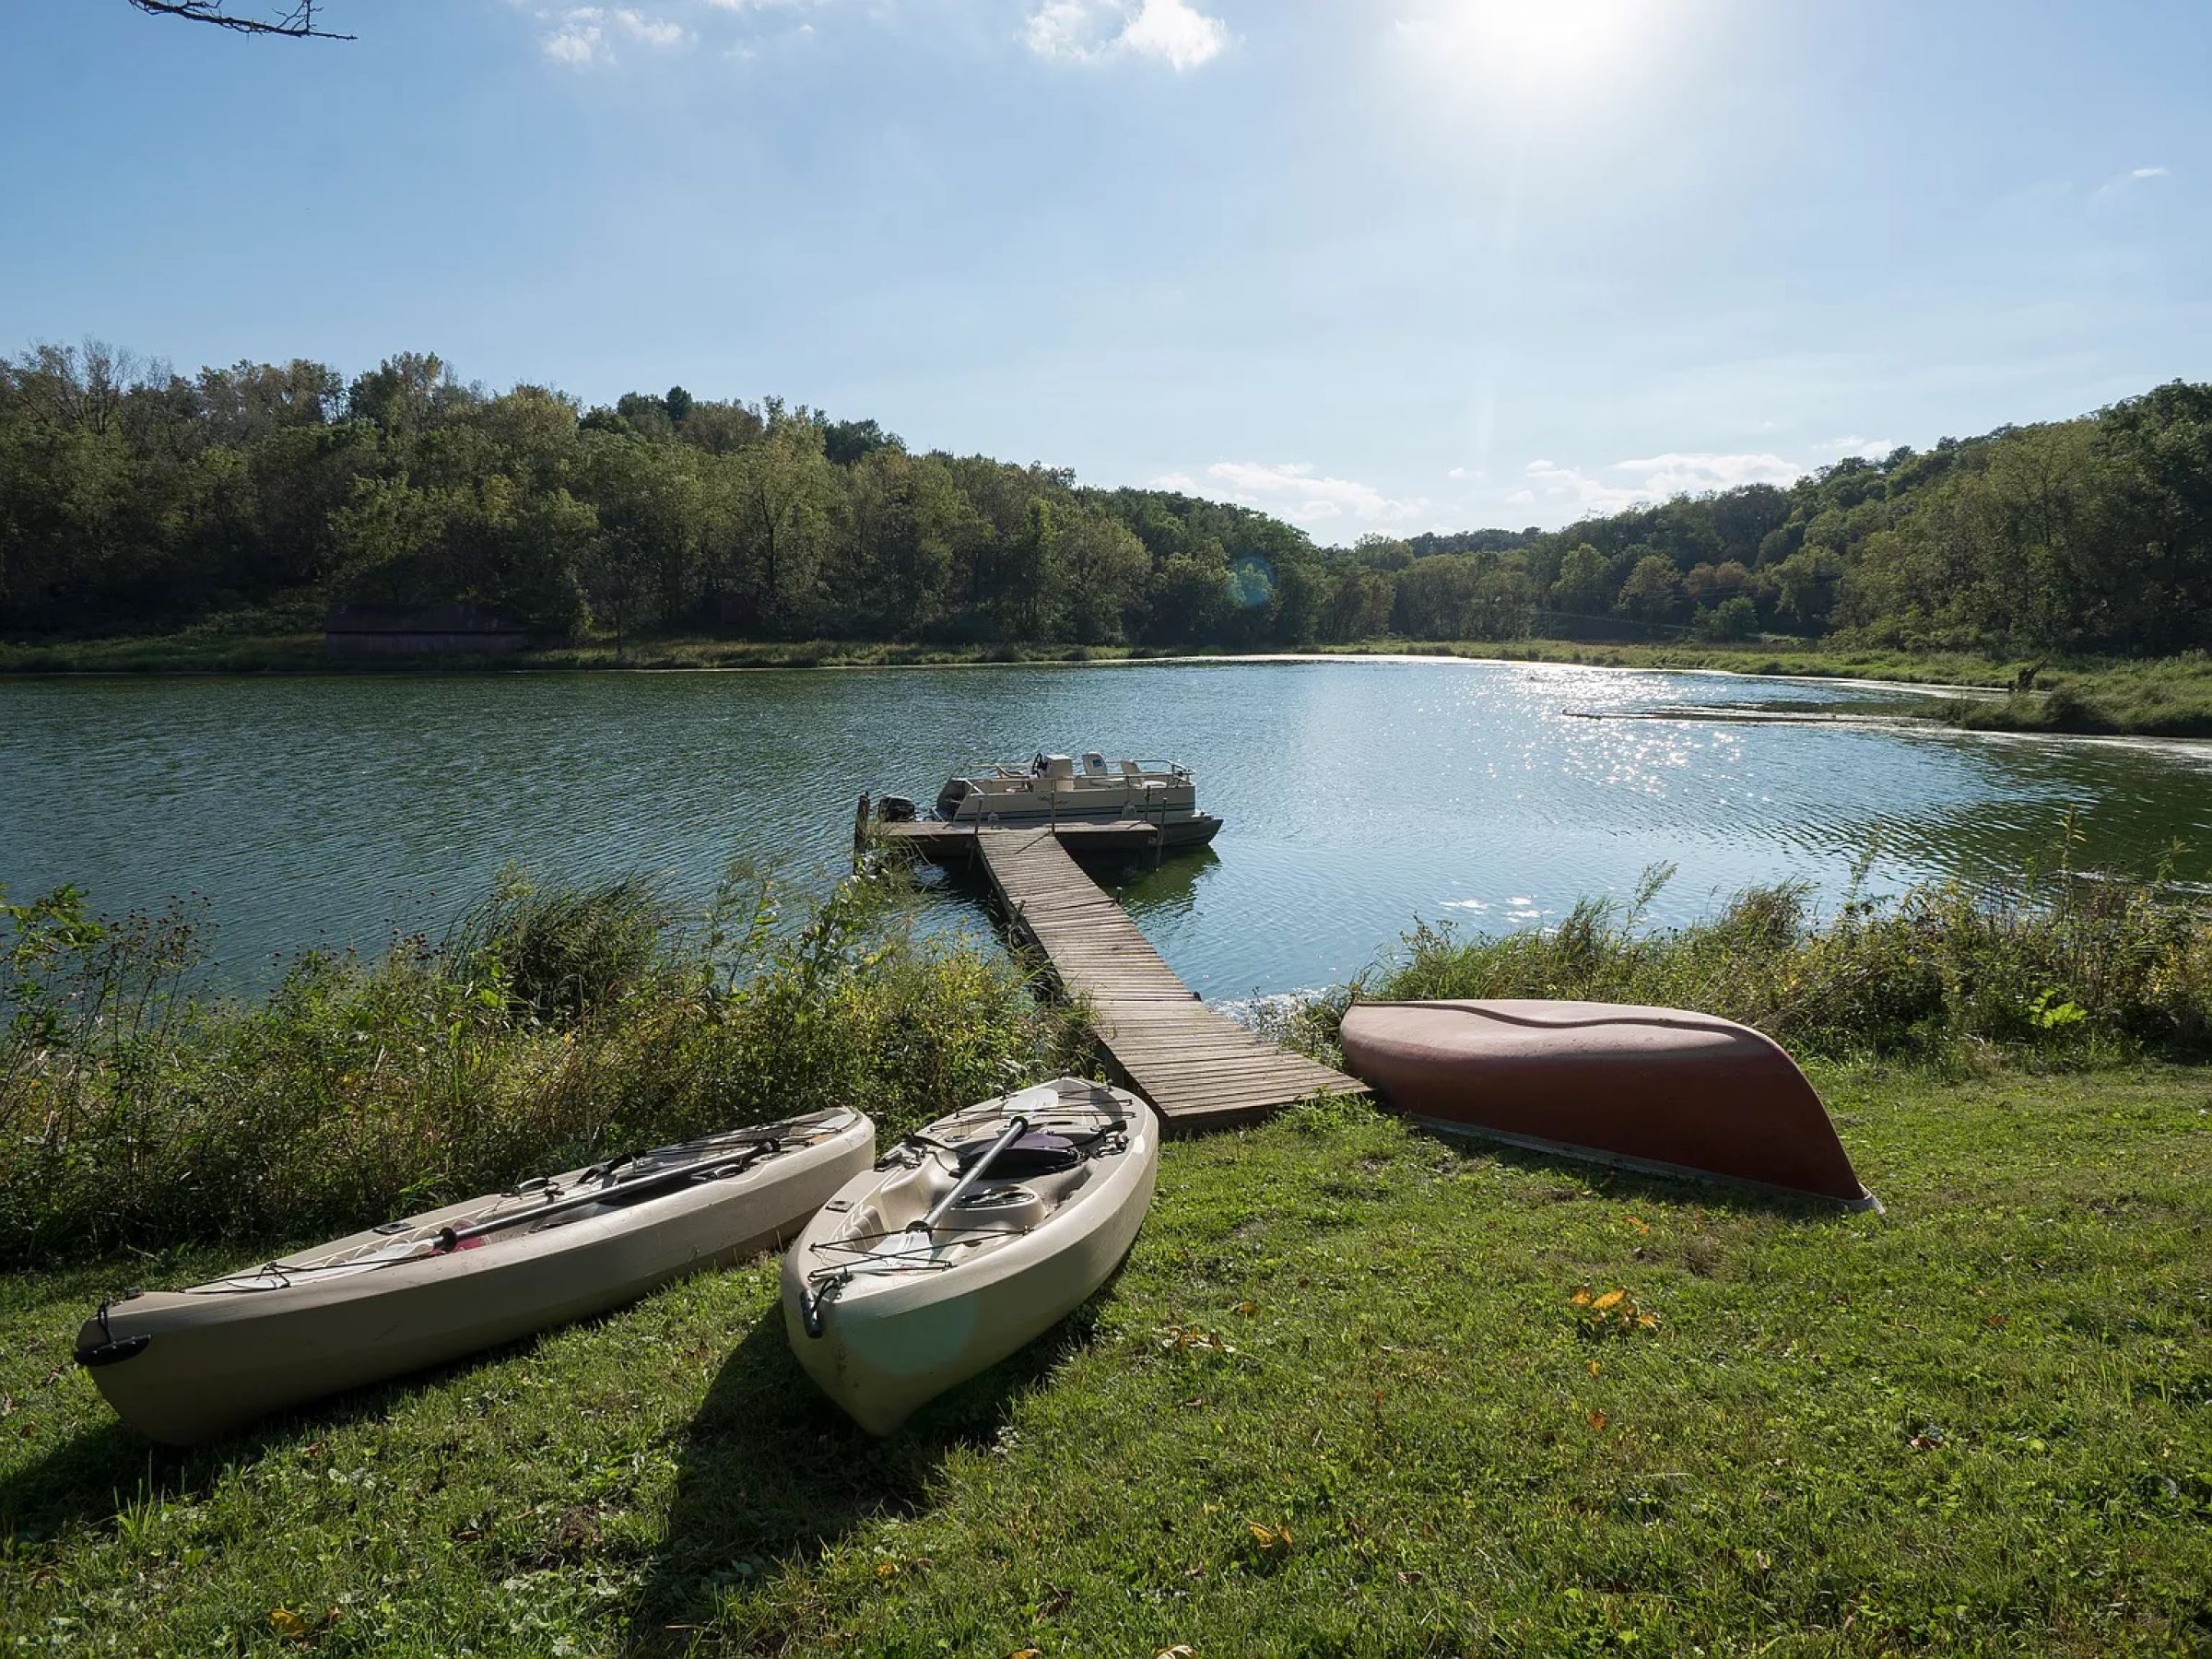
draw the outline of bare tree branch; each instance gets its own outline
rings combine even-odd
[[[316,28],[314,18],[316,0],[295,0],[289,10],[265,19],[238,16],[226,11],[226,0],[128,0],[135,8],[150,15],[174,17],[212,25],[245,34],[351,41],[356,37]]]

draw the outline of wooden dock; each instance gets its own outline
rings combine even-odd
[[[1126,856],[1157,860],[1163,852],[1207,844],[1221,827],[1221,819],[1203,815],[1166,821],[1134,819],[1063,820],[1049,829],[1077,856]],[[949,865],[976,863],[979,839],[1046,830],[1046,825],[1006,827],[920,819],[870,822],[865,832],[877,840],[933,863]]]
[[[1318,1093],[1364,1095],[1365,1084],[1273,1044],[1209,1008],[1178,977],[1116,902],[1085,874],[1061,841],[1069,827],[1052,828],[981,830],[972,842],[1012,928],[1041,950],[1065,994],[1089,999],[1100,1035],[1116,1071],[1158,1110],[1170,1132],[1196,1130],[1253,1121]]]

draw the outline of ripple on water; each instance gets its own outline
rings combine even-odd
[[[2181,878],[2211,881],[2212,773],[2199,753],[2159,746],[2004,741],[1859,727],[1572,719],[1562,710],[1785,702],[1854,707],[1890,700],[1846,688],[1559,665],[1347,662],[806,673],[0,683],[0,878],[17,894],[75,880],[110,910],[196,890],[220,923],[225,968],[240,983],[265,980],[270,953],[309,944],[380,946],[394,927],[437,929],[510,862],[581,876],[644,868],[700,900],[729,857],[743,854],[824,882],[844,865],[853,799],[861,788],[928,795],[953,766],[1052,747],[1177,758],[1200,767],[1203,799],[1230,823],[1211,853],[1111,874],[1138,921],[1194,986],[1211,997],[1265,994],[1335,981],[1374,960],[1418,915],[1475,927],[1537,924],[1587,894],[1628,895],[1654,863],[1678,866],[1651,914],[1680,922],[1747,883],[1800,878],[1833,897],[1869,852],[1877,891],[1936,875],[1985,877],[2049,853],[2071,814],[2084,840],[2080,858],[2147,874],[2177,838]],[[930,926],[972,928],[978,916],[965,888],[947,884],[924,900]]]

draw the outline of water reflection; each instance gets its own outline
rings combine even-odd
[[[1230,825],[1208,856],[1115,873],[1140,924],[1197,989],[1221,997],[1296,989],[1338,979],[1371,960],[1417,915],[1499,927],[1557,915],[1583,893],[1627,894],[1655,861],[1679,866],[1653,916],[1682,920],[1747,883],[1795,877],[1833,897],[1869,853],[1876,891],[1941,873],[1981,878],[2051,860],[2069,821],[2081,839],[2077,860],[2148,873],[2178,841],[2177,877],[2211,879],[2212,754],[2189,746],[2022,740],[1853,726],[1577,719],[1565,714],[1682,704],[1879,709],[1896,696],[1830,685],[1546,665],[1359,662],[742,674],[265,680],[24,681],[0,684],[0,879],[19,894],[74,880],[110,910],[200,891],[220,920],[227,971],[245,982],[264,977],[269,952],[312,943],[380,945],[393,928],[436,927],[510,860],[581,874],[645,867],[700,899],[734,853],[826,880],[844,865],[853,797],[861,787],[928,796],[954,763],[1049,747],[1178,758],[1200,767],[1202,797]],[[933,924],[974,926],[972,896],[955,885],[925,900]]]

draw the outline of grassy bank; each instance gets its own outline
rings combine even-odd
[[[151,1451],[116,1426],[66,1357],[76,1322],[102,1290],[216,1265],[219,1254],[131,1259],[0,1281],[0,1642],[51,1653],[584,1653],[617,1650],[935,1654],[1549,1653],[2196,1653],[2212,1643],[2212,1146],[2202,1072],[2157,1066],[2052,1076],[1817,1066],[1815,1075],[1887,1216],[1814,1215],[1430,1140],[1362,1111],[1310,1110],[1261,1131],[1170,1147],[1149,1222],[1117,1281],[1060,1335],[949,1396],[889,1443],[867,1442],[813,1394],[784,1347],[771,1263],[685,1284],[627,1312],[183,1455]],[[1624,1288],[1656,1327],[1598,1335],[1570,1299],[1580,1286]]]
[[[159,636],[0,643],[0,675],[130,674],[317,674],[744,669],[1101,663],[1188,657],[1226,658],[1277,653],[1210,646],[1166,649],[1093,645],[943,645],[843,641],[770,641],[676,636],[617,642],[605,637],[504,655],[332,660],[318,631],[225,628]],[[1922,653],[1838,646],[1811,649],[1769,641],[1732,644],[1654,644],[1535,640],[1438,642],[1384,639],[1314,648],[1329,655],[1413,655],[1885,682],[1931,687],[2010,688],[2023,664],[1970,653]],[[2212,736],[2212,659],[2194,654],[2150,663],[2084,659],[2042,666],[2035,692],[2021,696],[1930,700],[1925,715],[1971,729],[2065,734]]]
[[[2085,1064],[2151,1053],[2200,1059],[2212,1050],[2212,912],[2168,900],[2156,886],[2059,870],[2020,877],[2010,888],[1931,883],[1882,904],[1848,897],[1831,914],[1816,912],[1802,886],[1747,888],[1697,923],[1662,931],[1645,925],[1641,913],[1672,873],[1662,865],[1630,900],[1583,900],[1553,926],[1497,935],[1422,923],[1370,975],[1295,1012],[1286,1038],[1326,1055],[1338,1015],[1353,993],[1384,998],[1560,997],[1704,1009],[1757,1027],[1798,1053],[1914,1057],[1948,1065],[1996,1049],[2038,1064]]]
[[[2085,669],[2064,667],[2046,673],[2038,683],[2049,686],[2048,694],[1958,705],[1945,712],[1959,725],[1981,730],[2195,738],[2212,737],[2212,657],[2196,653],[2154,662],[2106,664]]]
[[[247,1005],[197,997],[198,934],[185,913],[100,920],[69,891],[0,912],[0,1266],[194,1241],[324,1236],[615,1153],[835,1105],[859,1106],[896,1132],[1024,1078],[1083,1062],[1088,1046],[1066,1021],[1040,1011],[1020,975],[995,958],[917,941],[907,931],[896,877],[856,881],[787,915],[774,884],[736,871],[707,915],[681,919],[634,880],[574,889],[512,880],[439,939],[404,938],[379,960],[305,954],[265,999]]]
[[[617,641],[601,636],[556,647],[497,656],[408,657],[333,660],[318,630],[226,627],[160,636],[0,643],[0,673],[338,673],[944,665],[986,663],[1072,663],[1276,654],[1280,648],[1241,651],[1218,646],[1167,648],[1065,644],[960,646],[843,641],[755,641],[681,635]],[[1880,679],[1903,683],[2007,686],[2018,665],[1972,654],[1807,649],[1768,641],[1732,645],[1608,643],[1527,639],[1500,641],[1417,641],[1388,638],[1312,649],[1324,655],[1404,654],[1823,677]]]
[[[680,636],[617,641],[605,637],[505,655],[332,660],[318,631],[225,627],[169,635],[0,643],[0,674],[290,674],[793,668],[1078,663],[1275,654],[1210,646],[1174,649],[1071,644],[952,646],[844,641],[764,641]],[[1399,654],[1876,681],[1910,685],[2009,688],[2025,664],[1971,653],[1919,653],[1836,645],[1811,648],[1769,640],[1733,644],[1599,642],[1528,639],[1439,642],[1383,639],[1313,649],[1333,655]],[[2044,733],[2212,736],[2212,657],[2194,653],[2154,662],[2084,659],[2042,665],[2033,694],[1930,702],[1927,716],[1972,729]]]
[[[333,674],[853,667],[1118,661],[1138,656],[1171,654],[1118,646],[1046,645],[942,645],[842,641],[749,641],[683,636],[630,640],[618,646],[612,638],[594,638],[541,649],[495,655],[437,655],[333,659],[319,631],[210,632],[153,637],[0,643],[0,674]]]
[[[1006,1082],[1086,1063],[1077,1033],[1037,1012],[1018,973],[905,936],[894,882],[872,878],[787,919],[759,882],[735,876],[710,918],[684,923],[634,882],[579,889],[507,885],[438,941],[409,940],[373,964],[305,960],[265,1004],[202,1006],[183,994],[193,937],[174,918],[101,924],[67,895],[6,912],[0,1195],[13,1272],[0,1277],[0,1649],[59,1653],[1136,1654],[1577,1653],[2202,1653],[2212,1639],[2212,1127],[2202,1052],[2212,1006],[2212,924],[2147,888],[2054,876],[2010,897],[1943,888],[1819,920],[1789,889],[1749,893],[1698,928],[1650,933],[1629,908],[1586,905],[1552,932],[1490,938],[1417,928],[1374,987],[1400,994],[1565,994],[1686,1002],[1758,1019],[1802,1049],[1883,1215],[1843,1215],[1422,1136],[1363,1106],[1319,1103],[1254,1132],[1171,1145],[1146,1230],[1111,1286],[1055,1335],[935,1405],[889,1442],[867,1441],[811,1389],[785,1346],[771,1261],[688,1282],[611,1316],[285,1418],[188,1454],[153,1449],[117,1424],[69,1357],[80,1320],[122,1285],[182,1283],[403,1207],[638,1140],[848,1100],[896,1131]],[[1325,1044],[1333,1002],[1298,1029]]]
[[[1317,648],[1329,655],[1389,653],[1679,671],[1716,671],[1757,676],[1870,680],[1912,685],[2003,688],[2010,685],[2019,665],[1977,653],[1947,652],[1923,653],[1839,646],[1810,648],[1794,641],[1763,640],[1735,643],[1656,643],[1587,641],[1524,638],[1500,641],[1379,641]]]

